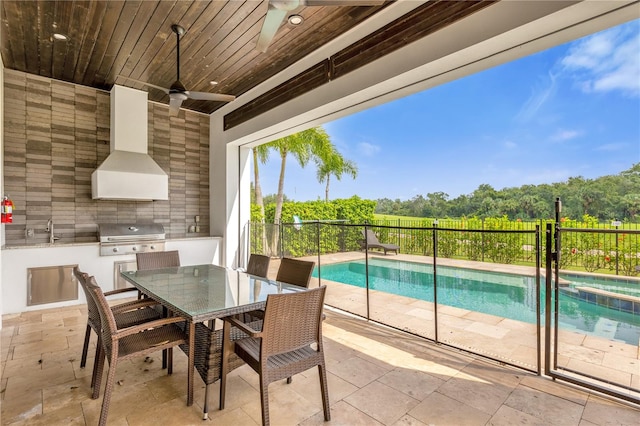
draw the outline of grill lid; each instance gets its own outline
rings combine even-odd
[[[98,224],[98,236],[100,243],[132,242],[137,241],[165,240],[165,232],[162,224],[152,223],[147,223],[143,224]]]

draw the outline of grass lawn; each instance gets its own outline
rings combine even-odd
[[[414,221],[433,220],[430,218],[421,217],[401,216],[396,215],[380,214],[374,214],[374,219],[377,220],[385,220],[390,221],[395,220],[395,221],[399,220],[406,221]]]

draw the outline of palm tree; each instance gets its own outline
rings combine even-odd
[[[274,214],[274,224],[279,224],[281,219],[282,208],[284,193],[284,182],[287,157],[290,153],[294,157],[300,166],[303,167],[308,163],[312,156],[311,146],[316,136],[316,129],[312,128],[271,142],[265,146],[278,152],[281,158],[281,162],[276,199],[276,206]]]
[[[256,193],[256,203],[262,202],[261,211],[264,215],[264,208],[257,169],[258,162],[265,163],[268,157],[268,151],[273,150],[279,153],[281,160],[280,171],[274,216],[274,224],[276,228],[281,222],[282,208],[284,200],[284,182],[287,158],[290,153],[302,168],[313,158],[323,172],[318,171],[318,179],[327,180],[326,195],[328,200],[329,178],[332,174],[339,179],[345,172],[355,177],[357,167],[350,161],[344,159],[336,150],[325,130],[321,127],[315,127],[262,145],[254,149],[254,182]],[[272,253],[277,253],[279,235],[276,231],[271,242]]]
[[[260,145],[252,148],[254,171],[254,188],[255,202],[260,210],[260,215],[263,250],[262,253],[267,254],[266,231],[264,223],[265,221],[265,214],[264,203],[259,176],[259,163],[265,164],[269,154],[267,145]]]
[[[330,176],[335,176],[337,180],[341,180],[343,174],[348,173],[354,180],[357,176],[358,168],[352,161],[346,159],[331,145],[332,150],[328,153],[324,153],[322,157],[318,156],[316,161],[318,165],[317,176],[319,182],[322,183],[326,180],[325,195],[325,201],[329,201]]]
[[[276,205],[274,215],[274,224],[276,228],[281,222],[282,207],[284,199],[284,182],[287,157],[290,153],[303,168],[306,165],[314,154],[312,153],[325,145],[325,137],[328,142],[328,137],[322,128],[312,128],[268,143],[263,145],[266,149],[278,151],[281,159],[281,163],[276,200]],[[271,243],[272,253],[277,253],[279,238],[278,232],[274,232]]]
[[[254,188],[255,204],[260,208],[261,221],[264,222],[264,217],[265,213],[264,206],[263,194],[262,193],[259,175],[259,163],[265,164],[269,156],[269,150],[267,145],[259,145],[252,149],[253,156],[254,174]]]

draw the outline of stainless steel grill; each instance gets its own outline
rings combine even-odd
[[[106,256],[113,255],[134,254],[140,252],[164,251],[165,247],[165,233],[164,228],[161,224],[151,223],[144,224],[98,224],[98,236],[100,244],[100,256]]]

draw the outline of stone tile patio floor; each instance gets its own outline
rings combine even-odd
[[[520,424],[543,425],[640,425],[640,408],[590,392],[438,346],[428,341],[328,310],[323,328],[329,375],[332,425],[509,425]],[[92,362],[84,369],[78,368],[86,321],[86,304],[64,308],[34,311],[4,316],[0,348],[2,373],[0,385],[1,425],[93,425],[97,423],[101,400],[91,400],[89,387]],[[142,358],[118,364],[117,379],[119,383],[113,393],[109,418],[110,425],[219,425],[254,425],[260,423],[258,376],[245,365],[232,373],[228,384],[226,409],[217,410],[218,384],[212,386],[209,421],[200,418],[205,388],[197,375],[195,402],[192,407],[186,407],[186,356],[179,350],[175,350],[174,375],[168,376],[160,367],[160,354],[155,354],[150,364]],[[271,421],[275,425],[324,425],[317,370],[313,369],[294,377],[293,383],[278,382],[270,386]],[[95,334],[91,342],[92,352],[96,344]]]
[[[438,309],[438,320],[436,325],[434,304],[424,300],[372,290],[368,294],[364,288],[327,280],[325,275],[321,282],[328,287],[325,304],[369,318],[386,325],[434,340],[436,326],[438,330],[438,338],[441,342],[533,371],[537,370],[538,338],[535,324],[467,309],[439,304]],[[558,330],[557,359],[558,367],[584,373],[610,382],[612,390],[618,385],[631,389],[628,393],[640,399],[640,347],[603,334],[587,333],[575,327],[571,329],[565,325]],[[535,275],[535,268],[531,267],[449,259],[439,259],[437,264],[480,271],[507,273],[518,275]],[[337,262],[364,259],[362,251],[322,255],[322,266]],[[400,260],[421,263],[432,263],[431,257],[401,254],[386,256],[374,256],[390,260]],[[544,327],[542,325],[540,343],[544,355]],[[371,307],[368,313],[366,307],[368,302]],[[618,391],[626,392],[619,387]]]

